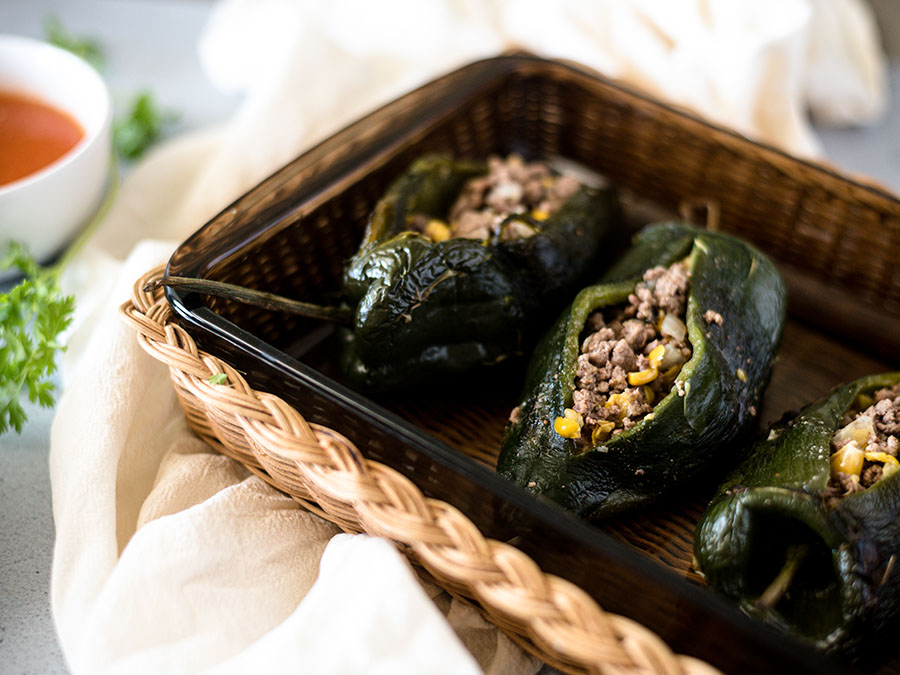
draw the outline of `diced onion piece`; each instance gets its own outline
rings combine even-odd
[[[831,456],[830,462],[832,476],[840,472],[849,475],[854,475],[859,476],[862,469],[865,457],[865,453],[859,446],[856,441],[851,441]]]
[[[673,367],[679,367],[684,364],[687,358],[678,348],[671,344],[667,343],[663,345],[664,352],[659,366],[658,367],[660,371],[666,371]]]
[[[498,201],[507,201],[514,204],[522,200],[523,188],[519,183],[508,181],[505,182],[501,182],[492,188],[489,195],[490,199]]]
[[[679,342],[683,341],[687,333],[687,329],[684,322],[679,318],[672,314],[666,314],[660,326],[660,332],[664,335],[672,337]]]
[[[844,444],[849,441],[855,441],[860,448],[864,449],[867,445],[869,441],[875,434],[874,426],[872,418],[866,415],[861,415],[855,419],[850,423],[835,433],[832,439],[833,444],[839,446]]]
[[[582,415],[573,409],[569,408],[564,408],[564,416],[565,418],[576,422],[580,427],[584,425],[584,420]]]
[[[500,237],[503,241],[507,241],[521,238],[523,239],[528,238],[536,234],[537,230],[533,228],[530,224],[522,220],[515,218],[506,222],[501,228]]]

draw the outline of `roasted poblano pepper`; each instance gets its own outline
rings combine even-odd
[[[623,258],[606,274],[603,283],[583,289],[538,346],[529,367],[523,399],[506,431],[498,464],[499,473],[589,519],[599,518],[653,501],[694,476],[734,450],[728,445],[750,428],[780,340],[785,311],[785,289],[779,274],[767,258],[746,243],[730,236],[672,223],[649,226],[640,232]],[[691,276],[685,319],[693,355],[679,371],[671,392],[657,402],[652,411],[629,430],[621,432],[602,442],[585,447],[558,433],[553,421],[572,406],[577,357],[587,318],[594,310],[624,304],[645,270],[655,266],[666,266],[686,258]],[[722,318],[721,325],[705,319],[707,310],[715,310]]]
[[[746,612],[759,616],[828,652],[850,655],[864,637],[872,634],[900,609],[900,478],[900,471],[887,475],[863,491],[836,498],[828,495],[832,438],[843,425],[843,418],[860,396],[900,383],[900,372],[869,376],[838,388],[800,411],[795,418],[775,424],[720,488],[695,530],[695,561],[711,587],[739,603]]]
[[[488,171],[484,163],[456,161],[443,157],[428,157],[419,160],[393,184],[373,212],[360,249],[345,269],[344,287],[355,314],[352,330],[346,331],[341,366],[349,381],[367,390],[389,390],[450,375],[458,375],[522,352],[530,336],[544,328],[576,289],[591,277],[595,278],[618,230],[618,201],[612,189],[580,188],[554,213],[541,222],[526,215],[509,217],[526,222],[537,233],[523,238],[481,240],[458,238],[437,241],[410,230],[407,219],[414,213],[444,219],[466,180]]]

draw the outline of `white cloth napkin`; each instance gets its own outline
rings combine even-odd
[[[336,527],[308,513],[194,437],[187,428],[164,368],[142,352],[115,312],[142,271],[166,259],[176,245],[237,196],[316,141],[404,91],[465,62],[517,45],[547,56],[572,58],[789,151],[810,155],[818,150],[805,110],[840,123],[873,120],[884,107],[885,68],[872,21],[864,5],[856,0],[625,0],[386,2],[228,0],[217,5],[198,48],[210,77],[220,88],[245,92],[244,103],[228,124],[175,140],[157,149],[129,175],[102,230],[67,275],[66,286],[77,294],[79,310],[63,367],[65,386],[52,432],[50,464],[57,535],[52,580],[52,608],[64,654],[74,673],[232,672],[401,673],[533,673],[539,665],[468,608],[452,602],[436,588],[421,586],[405,562],[385,540],[337,534]]]

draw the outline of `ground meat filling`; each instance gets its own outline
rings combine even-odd
[[[578,444],[585,447],[600,445],[609,438],[631,428],[652,411],[653,405],[669,393],[682,366],[692,356],[685,323],[686,303],[690,283],[687,262],[681,261],[667,268],[655,267],[646,272],[625,305],[596,311],[588,317],[577,363],[572,409],[566,409],[564,418],[557,418],[556,431],[561,435],[576,439]]]
[[[519,155],[513,154],[504,159],[492,155],[488,160],[488,173],[467,181],[449,212],[447,222],[421,214],[412,214],[407,221],[408,227],[438,241],[454,238],[468,238],[482,240],[528,238],[538,231],[536,224],[545,220],[582,186],[575,177],[567,174],[555,175],[544,162],[525,162]],[[526,214],[529,218],[509,219],[513,214]]]
[[[898,455],[900,448],[900,385],[878,391],[872,396],[861,394],[843,421],[844,426],[832,437],[830,462],[831,476],[824,497],[830,501],[857,492],[863,491],[899,468]]]

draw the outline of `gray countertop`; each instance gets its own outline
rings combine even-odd
[[[210,3],[198,0],[161,1],[5,0],[0,4],[0,31],[42,37],[44,17],[55,13],[74,34],[95,36],[106,48],[108,67],[105,73],[114,97],[128,97],[141,89],[151,89],[163,105],[182,112],[179,130],[200,127],[225,118],[237,102],[215,91],[204,78],[196,57],[195,42],[209,11]],[[28,406],[29,420],[22,435],[8,434],[0,437],[0,673],[53,673],[66,671],[50,616],[49,583],[54,535],[48,469],[49,433],[54,411]],[[868,175],[900,193],[900,97],[894,93],[890,114],[875,126],[859,129],[819,130],[827,156],[839,168]],[[900,92],[900,9],[892,0],[874,0],[891,59],[891,91]],[[161,36],[165,36],[165,49],[161,49]]]
[[[73,34],[95,38],[104,48],[106,65],[103,73],[115,102],[126,102],[143,89],[151,91],[162,107],[179,112],[177,131],[185,131],[225,119],[235,107],[237,101],[218,92],[207,82],[196,55],[197,38],[209,14],[211,2],[196,0],[1,0],[0,5],[0,32],[44,38],[43,23],[48,16],[56,15]],[[67,673],[50,614],[49,588],[54,536],[48,464],[49,438],[54,411],[27,405],[28,421],[20,437],[11,432],[0,437],[0,674]]]

